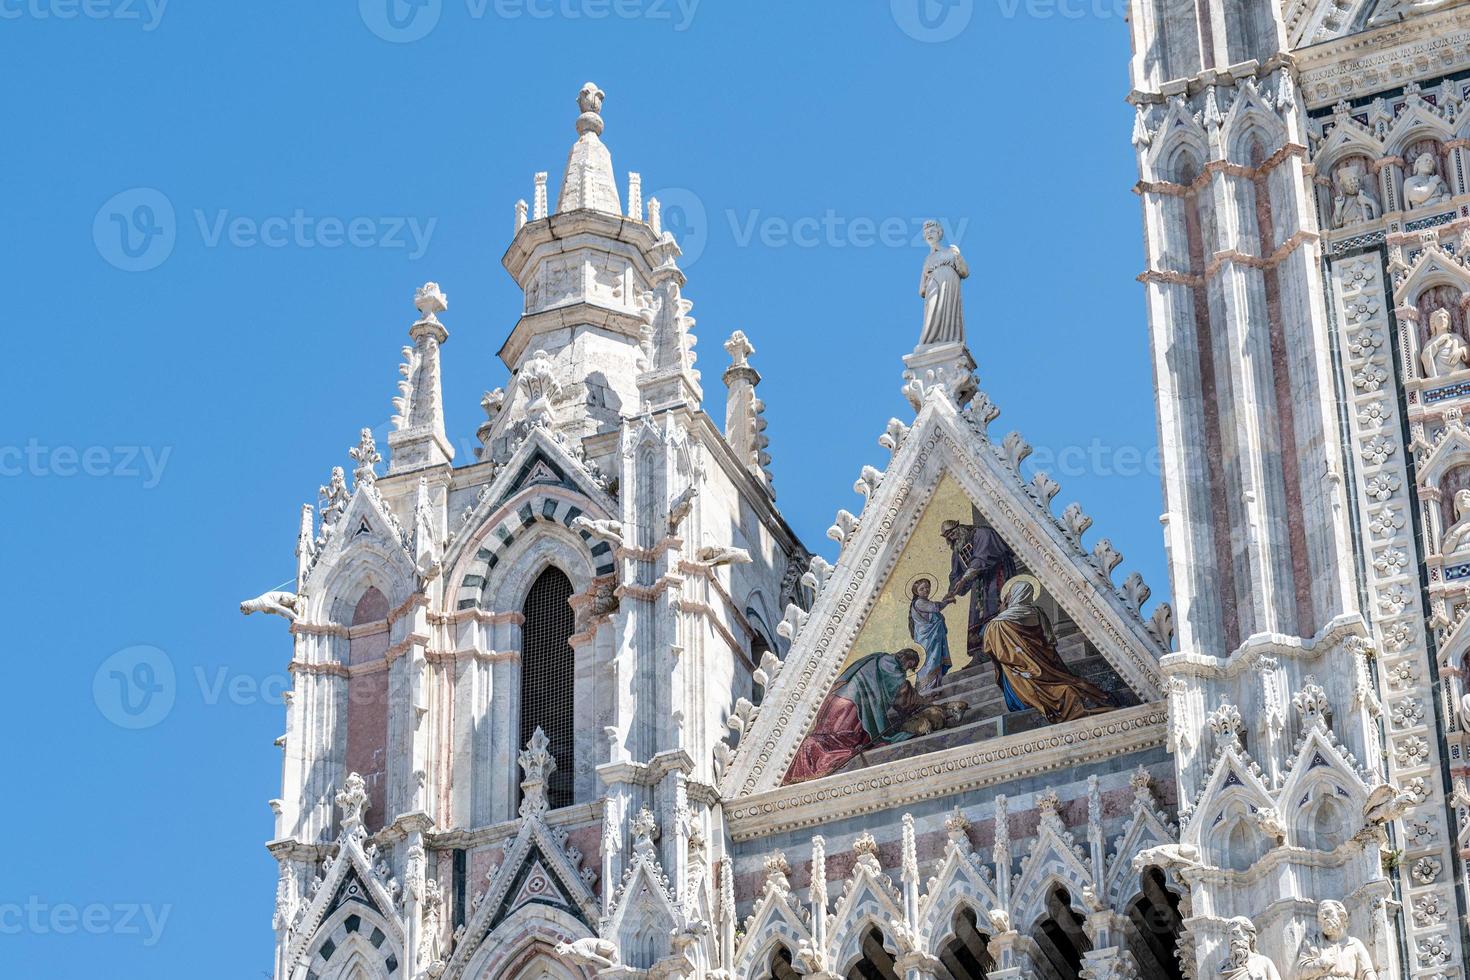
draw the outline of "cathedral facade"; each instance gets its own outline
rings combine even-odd
[[[1150,589],[1054,478],[1025,464],[1032,449],[978,385],[964,330],[965,259],[931,224],[914,348],[901,359],[907,413],[876,434],[884,465],[856,465],[855,494],[829,528],[831,562],[807,549],[781,517],[769,469],[754,344],[740,331],[723,341],[724,420],[707,415],[679,246],[635,174],[615,176],[596,85],[581,89],[573,144],[553,208],[545,172],[517,211],[504,266],[525,294],[523,310],[500,351],[511,381],[485,396],[473,459],[455,459],[439,388],[449,303],[436,283],[418,289],[385,461],[369,429],[301,514],[296,587],[242,604],[288,620],[294,649],[276,822],[275,980],[693,980],[1021,980],[1462,978],[1465,974],[1470,515],[1470,34],[1470,6],[1424,0],[1133,0],[1132,104],[1146,242],[1145,288],[1154,361],[1173,605],[1150,601]]]

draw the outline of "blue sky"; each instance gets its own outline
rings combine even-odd
[[[1061,478],[1058,509],[1075,498],[1161,596],[1166,592],[1149,357],[1127,93],[1128,29],[1113,0],[933,0],[922,18],[916,0],[430,0],[210,3],[199,0],[1,0],[0,221],[9,359],[0,453],[5,591],[14,601],[7,684],[5,850],[0,860],[0,976],[261,978],[272,966],[271,798],[279,792],[280,693],[291,644],[280,620],[241,619],[237,603],[291,578],[297,513],[367,425],[385,431],[415,287],[433,278],[449,293],[444,398],[454,440],[466,448],[480,419],[479,396],[506,376],[495,355],[520,306],[500,259],[535,170],[559,173],[574,137],[575,93],[590,78],[607,92],[605,136],[620,176],[637,169],[683,235],[710,410],[719,419],[723,339],[742,328],[757,347],[780,505],[809,546],[831,553],[824,533],[863,465],[887,459],[875,441],[890,416],[904,417],[899,359],[918,337],[922,218],[943,218],[968,257],[967,321],[983,387],[1004,410],[994,430],[1020,429]],[[143,646],[155,673],[130,678],[170,692],[137,716],[118,709],[112,670]]]

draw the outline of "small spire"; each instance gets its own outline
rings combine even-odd
[[[641,181],[641,174],[631,171],[628,176],[628,217],[633,220],[643,222],[643,207]]]
[[[579,137],[569,156],[558,202],[558,213],[586,209],[621,215],[622,211],[609,152],[599,139],[604,127],[601,111],[605,95],[595,83],[587,82],[579,92],[577,100],[580,111],[575,127]]]
[[[533,220],[541,220],[547,216],[548,201],[547,190],[548,173],[543,171],[534,175],[535,188],[534,193],[534,209],[532,213]]]
[[[527,223],[528,209],[527,202],[523,199],[516,201],[515,210],[515,231],[519,232],[522,227]]]

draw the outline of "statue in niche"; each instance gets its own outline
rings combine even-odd
[[[1456,520],[1454,524],[1443,533],[1440,550],[1441,555],[1451,555],[1470,546],[1470,489],[1460,489],[1454,494],[1453,503]]]
[[[924,227],[924,236],[931,248],[931,254],[926,258],[921,279],[920,294],[925,300],[924,323],[919,346],[964,342],[964,330],[961,283],[969,274],[969,269],[957,246],[942,247],[944,232],[937,221],[928,221]]]
[[[1380,204],[1364,182],[1362,173],[1357,166],[1348,166],[1337,174],[1337,194],[1334,200],[1333,225],[1337,228],[1342,228],[1350,224],[1371,221],[1381,216]]]
[[[1451,317],[1446,309],[1437,309],[1430,315],[1430,335],[1420,355],[1426,378],[1435,378],[1452,373],[1470,364],[1470,346],[1456,333],[1451,330]]]
[[[1438,166],[1434,153],[1425,151],[1414,160],[1413,173],[1405,182],[1404,194],[1407,205],[1412,209],[1440,203],[1450,197],[1449,190],[1445,182],[1438,172]]]
[[[1306,944],[1298,963],[1298,977],[1302,980],[1378,980],[1378,975],[1366,946],[1361,941],[1347,934],[1349,919],[1343,903],[1333,900],[1323,900],[1318,907],[1318,921],[1323,941],[1321,946]]]
[[[1221,966],[1220,975],[1228,980],[1280,980],[1280,976],[1273,962],[1257,950],[1257,928],[1251,919],[1241,916],[1230,919],[1227,934],[1228,957]]]

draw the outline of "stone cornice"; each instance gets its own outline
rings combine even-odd
[[[1167,707],[1159,701],[1024,733],[901,760],[727,801],[725,805],[726,822],[734,841],[744,841],[940,798],[1163,746],[1167,735]]]
[[[1398,23],[1312,45],[1293,53],[1300,72],[1301,89],[1307,106],[1314,109],[1396,88],[1410,81],[1430,78],[1470,67],[1470,6],[1462,6],[1415,16]]]
[[[1360,616],[1354,613],[1344,613],[1334,618],[1313,637],[1306,639],[1280,634],[1258,634],[1249,638],[1230,654],[1222,658],[1200,653],[1182,652],[1172,653],[1160,659],[1160,667],[1166,676],[1185,676],[1220,679],[1233,677],[1255,666],[1265,657],[1284,657],[1301,660],[1316,659],[1351,637],[1367,637],[1368,631]]]
[[[1252,181],[1268,175],[1278,167],[1295,156],[1306,160],[1309,154],[1306,147],[1297,143],[1286,143],[1265,160],[1255,167],[1248,166],[1224,160],[1213,160],[1206,163],[1199,176],[1188,185],[1165,181],[1139,181],[1134,188],[1136,193],[1143,194],[1154,193],[1167,196],[1185,196],[1200,191],[1208,185],[1216,174],[1247,179]]]
[[[1299,231],[1284,242],[1270,256],[1255,256],[1232,249],[1214,253],[1203,274],[1198,275],[1174,270],[1147,270],[1137,276],[1137,281],[1146,284],[1158,283],[1187,285],[1193,287],[1202,286],[1215,277],[1228,265],[1241,265],[1252,269],[1263,270],[1276,267],[1288,260],[1299,248],[1321,240],[1315,232]]]

